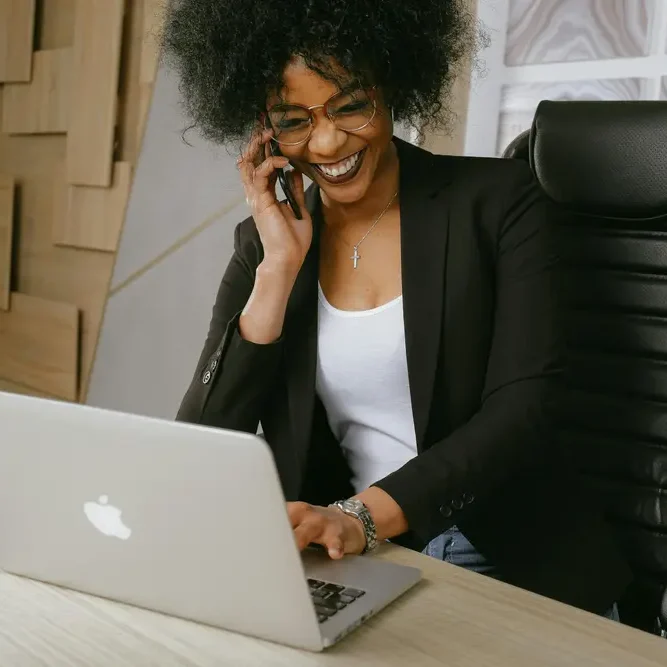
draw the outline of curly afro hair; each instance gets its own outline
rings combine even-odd
[[[357,80],[362,86],[379,85],[396,118],[418,128],[425,123],[438,126],[447,125],[449,113],[442,103],[455,78],[458,65],[474,52],[477,41],[476,23],[463,0],[171,0],[164,25],[163,52],[167,64],[178,73],[185,111],[203,136],[217,143],[244,141],[265,108],[267,94],[282,87],[282,74],[293,57],[301,57],[309,67],[338,85]],[[346,74],[346,81],[341,81],[341,65]]]

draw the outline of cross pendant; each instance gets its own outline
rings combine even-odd
[[[358,252],[358,248],[356,245],[354,248],[354,255],[349,259],[352,259],[354,264],[354,269],[357,269],[358,265],[358,262],[361,257]]]

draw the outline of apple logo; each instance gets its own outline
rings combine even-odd
[[[108,504],[108,496],[103,495],[99,497],[99,502],[85,502],[83,506],[84,513],[89,521],[98,531],[107,536],[115,537],[122,540],[127,540],[133,531],[123,523],[121,516],[122,513],[120,509]]]

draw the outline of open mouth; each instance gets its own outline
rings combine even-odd
[[[337,163],[329,164],[314,164],[312,165],[323,179],[332,184],[340,184],[349,182],[356,176],[360,169],[367,149],[362,150]]]

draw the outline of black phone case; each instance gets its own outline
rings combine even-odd
[[[284,170],[281,168],[277,170],[278,179],[285,194],[288,202],[296,218],[300,220],[302,217],[300,206],[297,202]],[[281,156],[282,153],[277,145],[272,141],[270,142],[271,148],[270,147],[271,153],[275,156]]]

